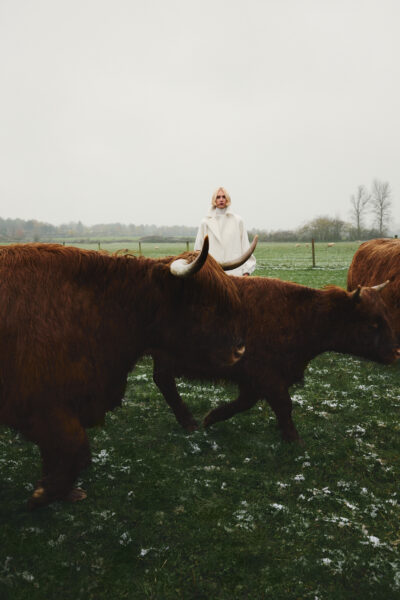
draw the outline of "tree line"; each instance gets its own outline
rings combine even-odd
[[[370,190],[364,185],[359,185],[350,198],[349,222],[327,216],[319,216],[296,229],[268,231],[261,229],[252,229],[249,233],[251,238],[257,233],[261,241],[308,241],[313,238],[316,242],[370,239],[387,235],[392,209],[392,191],[389,183],[375,179]],[[160,242],[173,239],[193,241],[197,232],[197,227],[193,227],[177,225],[171,226],[141,225],[115,223],[86,226],[80,221],[57,226],[35,220],[6,219],[0,218],[0,242],[52,241],[73,240],[77,242],[115,240],[128,242],[134,240]]]
[[[333,242],[347,240],[351,241],[365,239],[372,239],[388,235],[390,220],[392,213],[392,192],[389,182],[374,179],[370,190],[364,185],[359,185],[355,193],[350,196],[349,222],[340,219],[327,216],[319,216],[294,230],[282,230],[268,232],[256,229],[251,230],[252,235],[258,234],[261,241],[307,241],[311,239],[324,242],[329,241]]]
[[[21,242],[30,241],[57,241],[69,239],[80,241],[100,241],[106,239],[114,239],[131,241],[152,238],[169,238],[190,239],[194,238],[197,232],[197,227],[191,227],[178,225],[172,226],[141,225],[116,223],[106,224],[98,224],[91,226],[85,226],[81,221],[64,224],[57,226],[35,220],[25,221],[21,219],[4,219],[0,217],[0,240]]]

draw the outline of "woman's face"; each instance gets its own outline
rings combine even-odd
[[[223,190],[219,190],[217,193],[216,200],[216,207],[222,209],[226,207],[227,205],[227,201],[224,193]]]

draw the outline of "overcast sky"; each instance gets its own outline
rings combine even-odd
[[[55,224],[80,220],[86,225],[112,222],[196,225],[207,211],[213,190],[222,184],[232,195],[232,209],[243,217],[247,226],[270,230],[294,228],[321,214],[349,220],[350,197],[360,183],[370,186],[374,178],[390,182],[393,192],[393,222],[400,223],[400,1],[396,0],[66,0],[0,0],[0,217],[35,219]]]

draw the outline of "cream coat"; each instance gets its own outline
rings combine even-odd
[[[229,208],[222,209],[211,208],[205,219],[202,220],[196,239],[194,249],[200,250],[205,236],[209,235],[209,253],[219,262],[223,262],[240,257],[250,246],[247,232],[241,217],[235,214]],[[256,260],[253,254],[241,267],[227,272],[230,275],[242,276],[245,272],[250,274],[254,271],[256,264]]]

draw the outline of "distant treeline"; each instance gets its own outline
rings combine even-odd
[[[150,242],[177,241],[187,240],[193,242],[197,232],[197,227],[182,226],[178,225],[170,226],[142,225],[114,223],[86,226],[80,222],[72,222],[57,226],[35,220],[7,219],[0,218],[0,241],[5,242],[53,241],[74,240],[81,243],[93,241],[111,242],[116,240],[128,242],[133,241],[146,241]],[[253,229],[248,232],[251,239],[257,233],[261,241],[275,242],[308,241],[313,238],[317,241],[338,241],[364,239],[369,239],[382,236],[378,229],[364,229],[360,231],[351,224],[338,219],[325,216],[320,216],[294,230],[281,230],[269,231],[261,229]]]
[[[57,226],[35,220],[9,219],[0,218],[0,240],[21,242],[34,241],[49,241],[75,238],[81,241],[93,241],[109,239],[116,239],[123,241],[139,240],[145,238],[150,242],[152,237],[156,241],[161,241],[165,238],[172,238],[193,240],[197,232],[197,227],[192,227],[176,225],[172,226],[141,225],[116,223],[106,224],[98,224],[91,226],[86,226],[80,222],[72,222]]]
[[[389,235],[389,227],[392,223],[392,192],[389,182],[374,179],[370,191],[363,185],[359,185],[356,192],[350,199],[351,211],[350,209],[351,222],[345,222],[338,218],[332,218],[328,216],[318,216],[295,230],[260,232],[260,239],[267,241],[302,241],[312,239],[323,242],[349,241],[384,237]],[[365,227],[366,215],[372,217],[370,227]],[[397,236],[397,230],[390,233]]]
[[[252,235],[259,234],[259,241],[274,242],[294,242],[309,241],[313,239],[317,242],[326,242],[349,241],[370,239],[382,237],[388,235],[388,230],[385,230],[381,234],[377,228],[362,228],[359,230],[350,223],[341,220],[336,218],[331,218],[327,216],[321,216],[310,221],[298,228],[293,230],[282,230],[268,231],[257,229],[252,229],[249,233]]]

